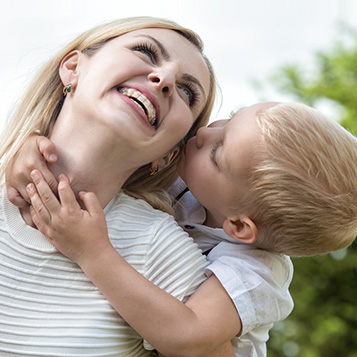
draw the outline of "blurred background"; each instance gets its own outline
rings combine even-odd
[[[357,0],[223,0],[137,0],[133,1],[105,0],[14,0],[6,2],[2,0],[0,14],[0,130],[24,86],[40,64],[53,54],[60,46],[84,30],[107,21],[122,17],[147,15],[169,18],[198,32],[205,43],[205,51],[215,68],[222,94],[214,109],[212,120],[227,117],[232,110],[264,100],[285,101],[301,101],[315,107],[357,134]],[[294,259],[295,273],[291,289],[295,304],[295,310],[286,320],[276,324],[271,332],[268,348],[268,357],[328,357],[332,356],[357,357],[357,249],[355,243],[352,247],[330,254],[313,258]]]

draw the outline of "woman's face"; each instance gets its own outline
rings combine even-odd
[[[111,138],[126,144],[128,148],[138,154],[138,165],[150,162],[162,156],[184,137],[206,104],[210,86],[210,75],[204,59],[197,48],[181,35],[171,30],[150,28],[134,31],[111,40],[91,57],[80,53],[74,90],[71,94],[71,99],[77,114],[87,120],[87,125],[104,126],[109,129],[107,140]]]

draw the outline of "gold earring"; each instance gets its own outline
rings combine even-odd
[[[150,170],[150,176],[156,175],[159,171],[159,167],[157,166],[153,167],[155,168],[151,167]]]
[[[64,85],[63,91],[63,95],[66,96],[68,92],[69,94],[71,91],[72,84],[70,83],[68,84],[65,86]]]

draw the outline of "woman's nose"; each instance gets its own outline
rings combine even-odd
[[[175,86],[176,70],[176,68],[172,65],[170,66],[162,67],[158,68],[154,71],[148,75],[148,78],[154,85],[157,88],[166,96],[170,96],[173,94]]]

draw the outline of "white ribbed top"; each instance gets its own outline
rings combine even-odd
[[[150,352],[144,349],[142,338],[119,316],[96,288],[87,278],[77,265],[62,255],[37,231],[24,223],[17,208],[7,201],[5,189],[1,190],[0,201],[0,356],[61,356],[65,357],[78,356],[149,356]],[[113,244],[125,259],[147,278],[182,301],[189,296],[204,279],[203,269],[208,264],[189,236],[181,230],[171,216],[155,210],[144,201],[134,199],[124,194],[119,194],[108,206],[105,211],[108,223],[109,234]]]

